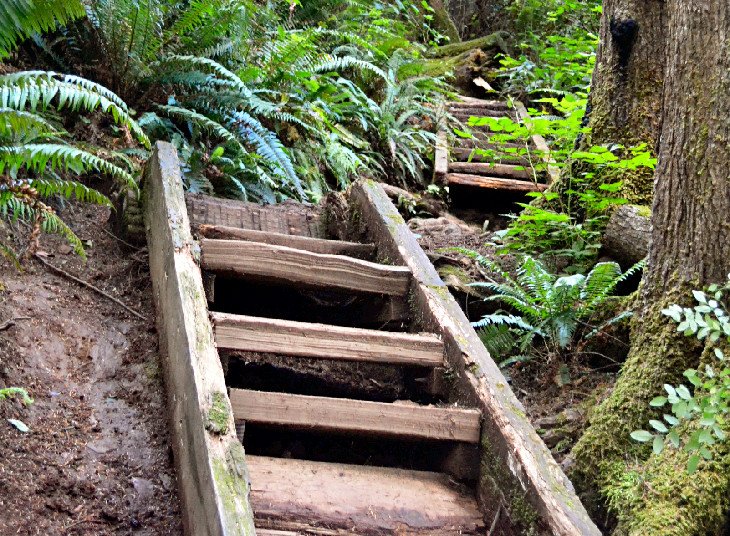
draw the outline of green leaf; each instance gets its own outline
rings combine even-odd
[[[665,405],[667,401],[667,398],[662,396],[658,396],[650,401],[649,405],[653,407],[661,407]]]
[[[663,433],[667,433],[668,432],[668,428],[660,421],[652,419],[649,422],[652,427],[659,432]]]
[[[688,459],[687,471],[689,474],[693,474],[697,469],[700,459],[699,455],[693,454],[695,455],[690,456],[689,461]]]
[[[657,434],[654,438],[652,447],[654,454],[659,454],[663,451],[664,445],[664,441],[662,436],[658,435]]]
[[[648,442],[652,440],[654,436],[653,434],[647,431],[643,430],[638,430],[631,432],[630,437],[636,441],[641,442]]]

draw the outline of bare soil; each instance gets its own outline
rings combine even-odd
[[[0,402],[0,534],[47,535],[176,535],[182,533],[167,427],[164,394],[145,251],[129,247],[109,234],[108,209],[70,204],[61,214],[87,245],[88,261],[85,265],[60,238],[43,236],[39,252],[48,262],[106,291],[148,319],[139,319],[105,297],[51,271],[36,260],[28,261],[21,272],[0,260],[0,325],[15,317],[15,324],[0,331],[0,387],[25,387],[36,402],[26,408],[17,399]],[[0,239],[22,248],[28,231],[21,225],[0,228]],[[31,429],[25,434],[11,425],[7,418],[19,419]]]

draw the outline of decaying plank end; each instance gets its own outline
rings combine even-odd
[[[232,409],[227,394],[223,372],[214,343],[212,328],[209,321],[204,289],[200,271],[194,259],[194,246],[182,186],[180,166],[174,146],[168,143],[158,142],[147,165],[144,183],[145,221],[157,322],[163,356],[173,445],[185,532],[191,536],[255,536],[252,510],[248,499],[249,487],[243,447],[236,437]]]

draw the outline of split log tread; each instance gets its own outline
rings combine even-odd
[[[321,254],[283,246],[236,240],[205,239],[201,241],[201,268],[215,272],[234,274],[240,277],[272,281],[312,287],[336,288],[359,292],[403,296],[407,294],[411,279],[411,274],[408,268],[380,264],[340,255]]]
[[[518,180],[500,177],[490,177],[477,175],[454,173],[448,173],[447,178],[448,184],[453,185],[468,186],[499,190],[518,192],[536,192],[543,191],[547,188],[547,184],[536,183],[526,180]]]
[[[377,247],[373,244],[365,244],[345,241],[325,239],[269,232],[216,225],[201,225],[198,229],[199,234],[205,238],[214,239],[242,240],[290,247],[315,253],[352,256],[356,258],[367,259],[374,257]]]
[[[465,162],[453,162],[449,164],[449,172],[476,175],[484,175],[496,177],[503,177],[521,180],[531,180],[533,176],[531,170],[518,166],[493,163]]]
[[[290,531],[296,534],[320,534],[324,535],[355,534],[403,534],[423,536],[447,536],[484,534],[487,528],[474,497],[451,484],[447,476],[429,472],[320,462],[292,459],[279,459],[248,455],[247,461],[251,483],[251,500],[258,526],[265,526],[270,530]]]
[[[397,333],[312,323],[290,321],[220,313],[212,313],[216,343],[219,349],[279,354],[335,360],[373,362],[378,363],[435,367],[443,365],[443,343],[437,336],[430,334]]]
[[[288,393],[268,392],[239,389],[230,389],[230,397],[235,420],[240,421],[307,429],[316,429],[335,432],[382,436],[477,443],[480,437],[480,414],[478,410],[453,407],[424,406],[413,403],[385,403],[339,398],[298,395]]]

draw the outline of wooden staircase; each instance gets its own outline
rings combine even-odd
[[[173,145],[157,142],[145,179],[145,220],[158,328],[165,371],[171,434],[186,534],[193,536],[485,535],[600,536],[570,484],[533,428],[518,400],[384,190],[373,181],[359,181],[341,198],[330,198],[325,219],[324,208],[293,203],[265,206],[183,194],[179,162]],[[502,171],[502,179],[521,181],[519,170]],[[487,109],[496,116],[511,112],[495,104]]]
[[[486,526],[470,485],[456,485],[437,465],[430,472],[401,467],[366,466],[333,460],[296,459],[262,455],[247,455],[252,487],[251,499],[258,533],[283,534],[479,534]],[[376,262],[373,244],[263,231],[259,229],[212,225],[205,218],[197,220],[201,251],[201,268],[211,276],[232,278],[242,286],[259,284],[292,289],[378,297],[387,296],[406,302],[413,276],[410,268]],[[392,441],[443,443],[454,450],[480,442],[481,411],[444,404],[424,404],[408,400],[378,401],[339,397],[230,387],[229,394],[237,430],[256,430],[239,434],[247,446],[247,433],[261,434],[271,429],[296,444],[298,433],[322,434],[322,442],[352,442],[353,437],[387,438]],[[357,367],[368,363],[383,367],[406,368],[426,377],[435,369],[444,370],[444,343],[435,333],[394,332],[215,311],[216,301],[208,298],[216,345],[223,359],[245,360],[247,355],[259,354],[258,366],[279,363],[281,359],[329,362]],[[229,379],[234,385],[244,381],[229,374]]]
[[[538,135],[533,135],[526,143],[506,142],[495,139],[489,125],[469,127],[471,137],[450,136],[446,130],[440,132],[436,147],[434,181],[452,186],[511,192],[518,194],[545,190],[556,176],[557,172],[547,159],[549,154],[544,139]],[[462,123],[467,124],[470,118],[490,117],[496,119],[507,117],[516,122],[529,120],[529,116],[522,103],[516,102],[511,106],[506,102],[462,97],[461,100],[447,103],[447,110],[452,117]]]

